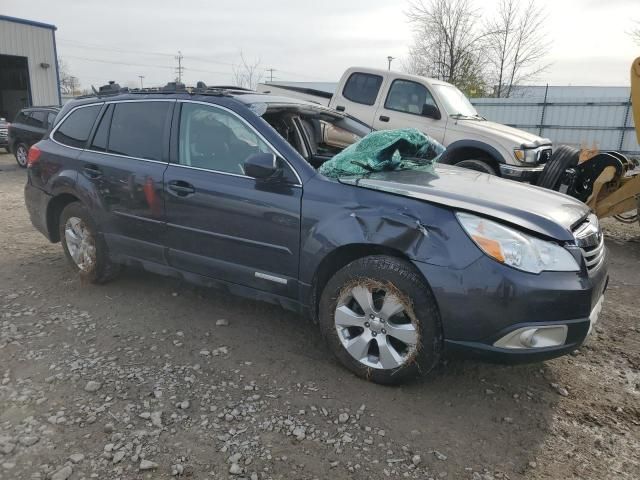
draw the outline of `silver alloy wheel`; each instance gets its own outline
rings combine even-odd
[[[338,301],[334,316],[336,330],[341,343],[350,355],[362,364],[370,368],[390,370],[401,366],[414,356],[419,336],[411,315],[397,295],[387,289],[358,285],[347,290]]]
[[[19,145],[16,150],[16,159],[19,165],[23,167],[27,165],[28,152],[26,148],[22,145]]]
[[[95,256],[96,254],[94,237],[85,224],[83,220],[77,217],[70,217],[66,222],[64,232],[66,245],[70,255],[79,269],[86,272],[91,270],[95,263]]]

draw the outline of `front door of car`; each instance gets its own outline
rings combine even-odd
[[[179,115],[173,125],[175,148],[172,147],[172,160],[164,176],[168,255],[170,264],[179,269],[280,295],[291,297],[296,296],[300,237],[300,217],[302,189],[296,174],[288,164],[280,158],[278,176],[260,180],[245,175],[243,164],[249,156],[259,153],[278,153],[260,134],[237,114],[221,106],[195,102],[182,102]]]
[[[176,101],[168,99],[153,101],[126,101],[106,105],[88,147],[80,156],[79,182],[91,189],[90,195],[95,201],[95,215],[111,253],[158,263],[165,263],[162,235],[164,231],[163,176],[168,164],[168,159],[171,116]]]
[[[410,80],[396,79],[392,83],[384,100],[376,113],[373,125],[374,129],[389,129],[416,128],[441,143],[445,140],[446,120],[442,118],[436,118],[423,114],[426,105],[437,108],[436,102],[426,86]]]

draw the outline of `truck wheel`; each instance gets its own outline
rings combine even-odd
[[[105,241],[98,231],[94,222],[85,206],[78,202],[74,202],[67,205],[61,213],[59,223],[59,233],[65,255],[82,279],[98,284],[107,282],[119,274],[120,266],[110,261]]]
[[[28,149],[25,144],[20,143],[16,145],[14,154],[17,162],[20,167],[25,168],[27,167]]]
[[[473,170],[478,171],[492,175],[497,175],[495,168],[487,162],[483,160],[477,159],[468,159],[455,163],[455,167],[456,166]]]
[[[432,293],[413,265],[406,261],[393,257],[381,255],[366,257],[356,260],[339,270],[327,283],[321,295],[319,309],[319,322],[322,333],[332,351],[344,366],[359,376],[380,384],[395,384],[431,371],[438,362],[442,346],[442,331],[439,313]]]
[[[579,150],[570,146],[562,145],[555,150],[550,160],[546,163],[544,168],[537,181],[537,186],[557,191],[560,187],[564,173],[568,169],[578,165],[579,157]]]

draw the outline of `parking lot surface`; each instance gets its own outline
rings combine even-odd
[[[313,322],[271,305],[237,298],[130,268],[106,286],[82,284],[67,264],[59,244],[50,244],[30,225],[22,194],[26,174],[9,155],[0,154],[0,479],[135,479],[139,478],[254,479],[394,478],[447,479],[640,479],[640,228],[606,221],[611,280],[598,326],[591,342],[569,356],[539,364],[508,366],[458,360],[446,361],[429,377],[401,387],[384,387],[364,382],[344,370],[331,356]]]

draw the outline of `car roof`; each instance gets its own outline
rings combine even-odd
[[[45,110],[46,111],[59,111],[61,107],[57,106],[34,106],[30,107],[26,107],[21,110],[22,112],[39,111]]]

